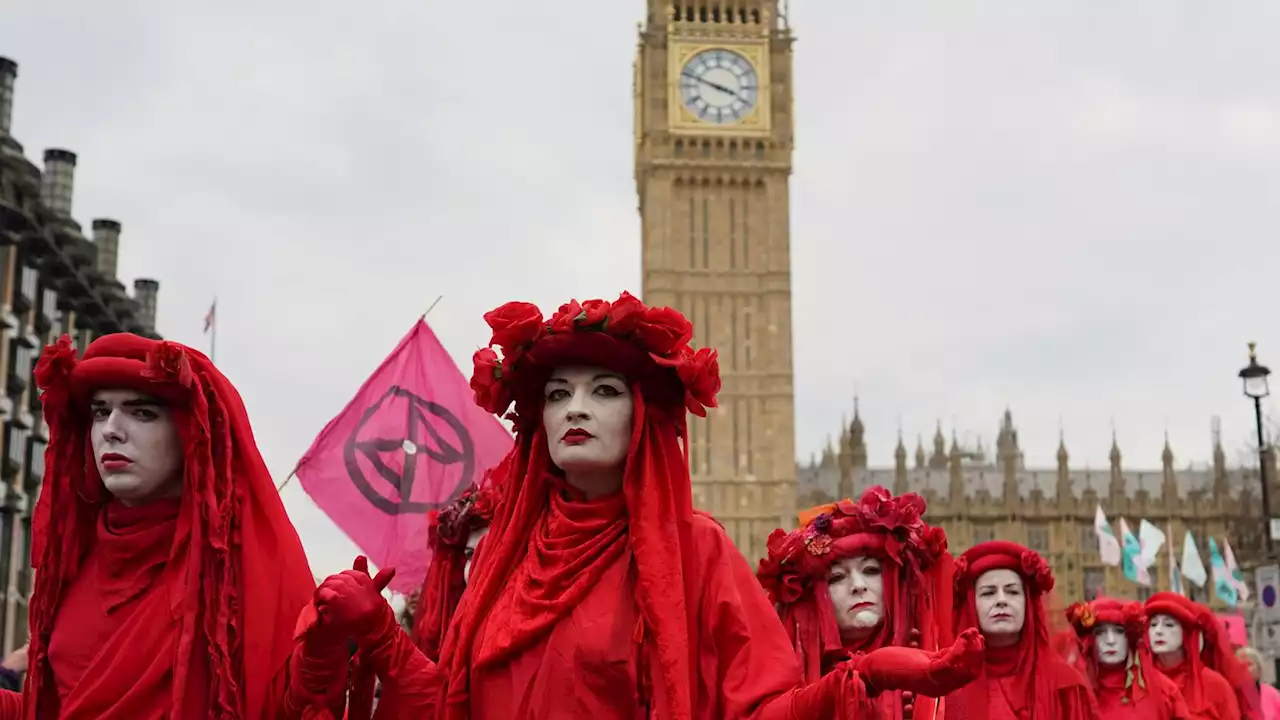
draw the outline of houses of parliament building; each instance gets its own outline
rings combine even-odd
[[[1016,540],[1045,555],[1055,571],[1060,599],[1069,602],[1102,594],[1114,597],[1143,599],[1154,591],[1170,589],[1169,554],[1166,545],[1151,572],[1153,586],[1147,589],[1125,579],[1120,568],[1101,565],[1094,525],[1096,507],[1101,504],[1118,536],[1118,519],[1125,518],[1134,532],[1143,518],[1165,531],[1180,562],[1185,531],[1192,530],[1207,568],[1207,538],[1229,539],[1242,568],[1250,568],[1263,551],[1261,489],[1257,469],[1228,468],[1218,433],[1214,430],[1211,468],[1176,468],[1174,452],[1166,440],[1158,470],[1126,467],[1120,447],[1113,436],[1108,469],[1072,468],[1065,438],[1058,438],[1056,467],[1030,468],[1024,464],[1022,446],[1011,411],[999,420],[996,444],[990,457],[982,447],[961,447],[953,434],[949,441],[939,425],[928,448],[920,438],[910,452],[900,436],[890,466],[873,466],[868,462],[864,421],[855,407],[854,417],[821,456],[797,468],[799,503],[803,508],[857,495],[868,487],[881,485],[897,493],[918,492],[928,500],[927,520],[946,529],[952,551],[958,554],[974,544],[997,538]],[[1273,496],[1278,490],[1275,452],[1269,453]],[[1197,591],[1199,600],[1209,600],[1208,590]]]

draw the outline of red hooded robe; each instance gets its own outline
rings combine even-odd
[[[438,666],[428,660],[388,621],[364,646],[385,684],[378,716],[465,719],[661,718],[668,720],[731,718],[766,720],[833,717],[837,709],[866,702],[865,687],[848,666],[803,689],[793,650],[759,583],[720,525],[692,508],[685,412],[704,415],[720,388],[716,352],[689,348],[693,328],[681,314],[668,308],[649,308],[625,292],[617,301],[568,302],[547,322],[531,303],[510,303],[486,315],[502,358],[488,347],[477,352],[472,382],[478,405],[501,415],[515,401],[516,445],[494,474],[501,497],[484,549],[446,637]],[[633,430],[625,466],[622,493],[588,500],[566,484],[550,460],[541,415],[545,382],[554,368],[569,365],[599,366],[625,375],[634,391]]]
[[[956,631],[979,627],[975,584],[984,572],[997,569],[1013,570],[1022,580],[1026,595],[1026,611],[1024,625],[1017,643],[1007,648],[988,647],[984,674],[965,688],[950,695],[944,701],[944,717],[949,720],[1084,720],[1099,717],[1096,702],[1086,679],[1059,655],[1052,643],[1045,597],[1052,591],[1054,580],[1051,570],[1039,554],[1018,544],[1006,541],[990,541],[976,545],[956,560],[954,596],[956,611]]]
[[[1163,674],[1153,669],[1153,659],[1148,646],[1147,620],[1142,604],[1135,602],[1125,602],[1109,598],[1100,598],[1088,603],[1076,603],[1067,610],[1067,618],[1080,642],[1078,666],[1086,677],[1092,681],[1102,720],[1191,720],[1190,713],[1177,686]],[[1109,666],[1098,663],[1095,636],[1096,627],[1107,624],[1120,626],[1124,631],[1130,652],[1125,663]]]
[[[801,514],[803,528],[789,533],[780,529],[769,536],[769,555],[759,563],[757,575],[774,603],[800,663],[807,683],[815,682],[836,665],[854,655],[889,646],[912,646],[935,652],[953,643],[951,620],[951,557],[946,551],[946,537],[941,528],[929,527],[920,519],[926,508],[924,498],[912,492],[895,498],[882,486],[868,489],[856,504],[851,499],[816,508]],[[884,618],[873,634],[861,642],[847,643],[841,637],[826,581],[835,561],[856,556],[872,556],[881,560]],[[937,701],[896,691],[880,693],[872,702],[874,720],[933,720]]]
[[[45,452],[45,480],[33,517],[32,563],[36,570],[30,613],[30,669],[23,694],[0,697],[0,717],[33,720],[158,720],[162,718],[276,718],[286,706],[295,623],[316,587],[299,540],[258,451],[242,401],[232,385],[203,354],[176,343],[155,341],[131,334],[113,334],[93,341],[80,361],[68,336],[44,350],[35,372],[51,440]],[[168,402],[184,448],[182,497],[130,509],[112,501],[98,474],[90,443],[90,398],[97,389],[132,389]],[[304,701],[296,701],[285,716],[302,717]]]
[[[1148,619],[1160,614],[1172,616],[1183,628],[1183,660],[1175,666],[1166,667],[1158,661],[1153,665],[1178,686],[1193,718],[1197,720],[1237,720],[1252,716],[1242,712],[1240,697],[1224,672],[1238,672],[1239,663],[1231,652],[1229,645],[1225,647],[1219,642],[1221,633],[1212,632],[1216,627],[1216,620],[1208,609],[1177,593],[1159,592],[1147,600],[1145,609]],[[1240,668],[1249,679],[1248,684],[1257,693],[1246,668]],[[1203,639],[1203,650],[1199,653],[1189,650],[1201,646]]]

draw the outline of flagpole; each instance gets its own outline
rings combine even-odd
[[[428,308],[424,311],[420,317],[420,321],[424,320],[427,314],[429,314],[443,298],[443,295],[440,295],[434,300]]]

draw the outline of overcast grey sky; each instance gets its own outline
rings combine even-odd
[[[860,393],[873,464],[889,464],[899,421],[911,443],[936,423],[991,441],[1004,406],[1011,406],[1030,462],[1051,463],[1061,422],[1074,461],[1105,465],[1113,418],[1127,466],[1157,466],[1166,428],[1180,463],[1208,459],[1210,418],[1220,414],[1229,453],[1249,441],[1253,416],[1234,379],[1251,339],[1280,367],[1276,279],[1280,255],[1280,5],[1271,0],[1141,0],[1105,7],[1071,0],[997,3],[795,0],[798,135],[792,201],[798,451],[805,457],[822,447]],[[436,296],[444,296],[429,321],[462,366],[487,336],[480,314],[509,299],[526,299],[551,309],[564,300],[639,292],[638,222],[632,172],[631,72],[640,0],[352,3],[332,0],[200,3],[129,0],[6,0],[0,31],[0,53],[21,63],[13,131],[36,162],[45,146],[80,152],[74,211],[82,223],[103,216],[123,221],[120,276],[160,279],[159,331],[170,338],[206,348],[201,321],[214,295],[219,296],[218,362],[245,395],[264,455],[280,478]],[[294,485],[285,492],[318,574],[340,569],[354,551]]]

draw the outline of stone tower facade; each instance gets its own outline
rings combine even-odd
[[[646,303],[678,308],[695,323],[694,345],[719,348],[723,384],[719,407],[704,418],[689,417],[690,453],[695,505],[714,514],[750,561],[763,557],[765,539],[773,528],[795,524],[795,436],[791,312],[789,189],[793,150],[792,37],[777,0],[648,0],[647,20],[640,29],[635,72],[635,171],[642,228],[643,296]]]

